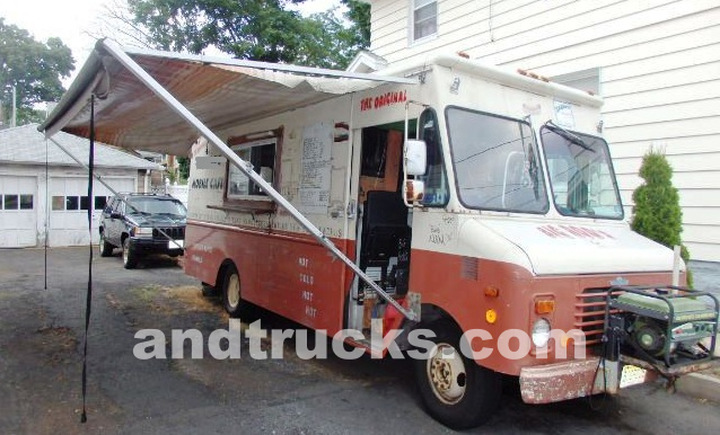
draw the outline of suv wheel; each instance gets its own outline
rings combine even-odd
[[[122,255],[124,268],[128,269],[132,269],[136,267],[137,263],[137,255],[131,247],[130,244],[130,238],[126,237],[123,241],[123,247]]]
[[[104,233],[100,231],[99,236],[100,236],[99,241],[99,249],[101,257],[108,257],[112,255],[113,250],[114,246],[109,243],[105,240]]]

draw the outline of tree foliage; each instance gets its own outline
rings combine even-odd
[[[348,64],[358,49],[367,47],[369,40],[369,6],[356,0],[342,0],[348,8],[345,18],[339,17],[332,11],[305,17],[291,7],[305,0],[126,0],[132,27],[139,30],[149,45],[162,50],[181,51],[200,53],[212,47],[238,58],[271,62],[292,63],[313,66],[343,68]]]
[[[49,38],[46,43],[39,42],[32,38],[28,31],[6,23],[0,16],[0,87],[0,94],[3,115],[2,126],[7,126],[11,117],[12,99],[12,87],[16,87],[17,124],[21,125],[32,122],[40,122],[44,116],[33,109],[37,103],[58,100],[64,92],[61,79],[68,76],[74,68],[74,62],[71,51],[59,38]]]
[[[673,170],[665,155],[656,150],[650,150],[643,158],[639,174],[645,181],[633,193],[634,213],[631,225],[633,230],[647,237],[672,249],[675,245],[681,245],[681,257],[686,263],[690,258],[689,253],[686,247],[682,245],[681,235],[682,231],[682,212],[679,202],[678,190],[672,185],[672,178]],[[691,285],[691,277],[688,272],[688,284]]]

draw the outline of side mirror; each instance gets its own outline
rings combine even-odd
[[[405,198],[407,203],[412,203],[422,201],[424,194],[424,182],[419,180],[406,180],[405,187]]]
[[[427,151],[426,142],[419,140],[407,140],[405,144],[405,151],[404,155],[406,168],[406,174],[410,176],[420,176],[425,174],[427,162]]]

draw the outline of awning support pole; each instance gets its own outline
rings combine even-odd
[[[366,274],[340,250],[311,222],[286,199],[258,174],[253,170],[252,165],[242,159],[234,152],[214,133],[196,117],[126,53],[117,45],[105,39],[101,42],[103,48],[141,81],[172,109],[196,129],[210,142],[217,147],[220,151],[231,163],[237,167],[287,212],[319,242],[350,268],[381,297],[394,307],[409,320],[419,320],[415,312],[405,309]]]

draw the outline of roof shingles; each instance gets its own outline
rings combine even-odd
[[[46,164],[46,141],[44,135],[37,129],[39,124],[29,124],[22,126],[0,130],[0,163],[33,164]],[[159,169],[158,165],[102,143],[96,142],[95,147],[95,165],[99,167],[149,169]],[[63,132],[59,132],[52,137],[86,165],[88,161],[89,140]],[[77,166],[76,162],[50,140],[47,140],[47,160],[49,165],[58,166]]]

